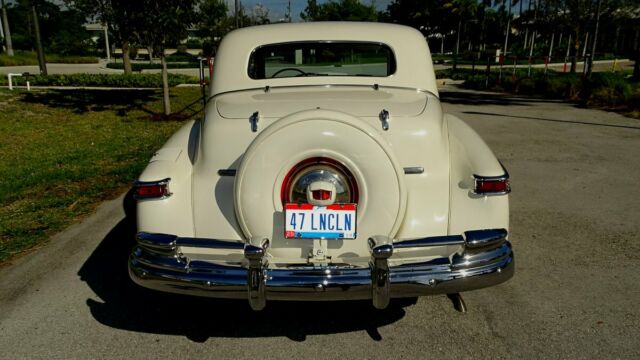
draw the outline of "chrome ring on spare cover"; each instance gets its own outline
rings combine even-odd
[[[320,181],[332,183],[335,187],[336,194],[334,203],[357,203],[358,199],[358,192],[354,176],[341,164],[328,158],[312,158],[301,162],[292,169],[284,180],[282,197],[283,203],[307,203],[307,189],[311,183]]]

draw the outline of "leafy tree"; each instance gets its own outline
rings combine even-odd
[[[382,14],[382,21],[397,23],[413,27],[421,31],[426,35],[432,34],[436,32],[445,32],[451,27],[446,21],[442,21],[448,16],[448,12],[444,7],[444,0],[427,1],[419,0],[395,0],[387,6],[386,12]]]
[[[457,19],[456,43],[455,52],[455,60],[459,56],[460,44],[460,40],[462,29],[463,21],[474,18],[478,10],[478,4],[476,0],[449,0],[444,4],[444,8],[450,9],[451,13],[456,15]],[[457,61],[454,61],[454,69],[455,69]]]
[[[145,1],[115,0],[64,0],[68,6],[83,12],[86,16],[108,24],[112,33],[115,34],[122,47],[124,71],[127,75],[132,73],[130,57],[130,46],[136,39],[137,26],[148,18],[149,14],[145,13],[144,9]]]
[[[228,8],[224,0],[202,0],[199,5],[199,12],[198,17],[199,21],[198,26],[198,34],[201,38],[206,39],[203,45],[203,51],[206,55],[210,56],[214,55],[214,48],[216,48],[223,36],[234,28],[233,19],[228,16]]]
[[[306,9],[300,15],[303,20],[308,21],[377,21],[378,15],[373,5],[365,5],[357,0],[331,0],[322,4],[318,5],[316,0],[308,0]]]
[[[269,11],[266,7],[259,3],[252,8],[251,23],[253,25],[258,25],[269,24],[270,22],[269,15]]]
[[[165,47],[169,44],[176,43],[186,38],[190,27],[197,21],[197,0],[138,0],[138,3],[145,15],[139,19],[136,29],[136,35],[141,43],[159,49],[162,67],[163,95],[164,114],[167,116],[171,114],[168,78],[167,63],[165,55]]]

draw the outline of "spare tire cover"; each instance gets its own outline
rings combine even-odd
[[[239,224],[246,238],[265,237],[273,240],[272,248],[284,243],[284,217],[280,194],[282,183],[288,171],[301,161],[314,157],[329,157],[345,165],[355,177],[359,191],[359,199],[357,217],[357,240],[374,235],[385,235],[393,238],[401,224],[406,207],[406,192],[402,169],[391,151],[391,147],[374,128],[362,119],[341,112],[319,109],[299,112],[276,121],[262,131],[250,145],[244,155],[236,176],[234,192],[235,209]]]

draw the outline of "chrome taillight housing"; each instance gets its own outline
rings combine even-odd
[[[171,194],[169,187],[170,178],[168,178],[158,181],[153,181],[149,182],[139,181],[135,182],[134,187],[134,198],[139,199],[160,199],[165,198],[170,196]]]
[[[359,192],[355,178],[348,168],[338,161],[329,158],[321,157],[314,157],[302,161],[289,170],[283,181],[281,188],[281,199],[283,204],[290,203],[307,203],[307,188],[311,183],[319,181],[329,182],[333,184],[336,192],[335,203],[357,203],[359,198]],[[324,194],[317,194],[322,198]]]
[[[481,195],[498,195],[507,194],[511,192],[508,172],[501,176],[490,177],[484,176],[474,175],[475,186],[474,189],[474,193]]]

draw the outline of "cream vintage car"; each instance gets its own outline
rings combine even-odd
[[[259,26],[233,31],[223,39],[218,51],[204,119],[187,123],[153,157],[135,185],[138,222],[137,244],[129,259],[130,277],[139,285],[160,291],[223,298],[247,299],[254,310],[264,309],[267,300],[335,300],[370,299],[376,308],[386,308],[392,298],[449,293],[463,307],[459,293],[503,283],[514,274],[514,256],[508,239],[510,176],[482,139],[461,120],[442,111],[428,44],[418,30],[398,25],[370,23],[303,23]]]

